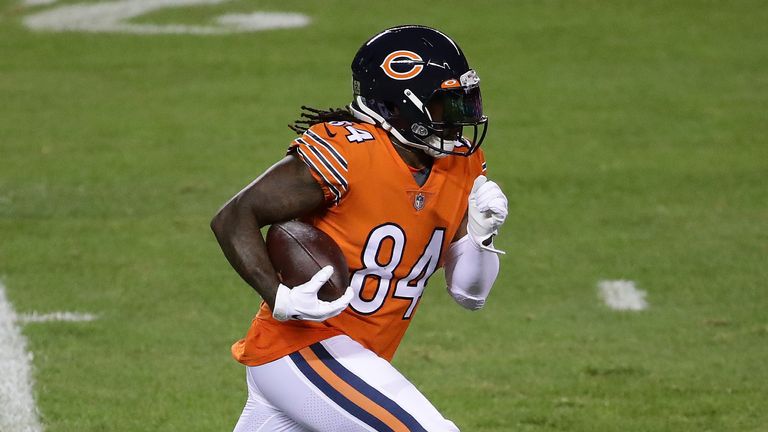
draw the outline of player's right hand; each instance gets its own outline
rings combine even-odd
[[[496,183],[488,180],[485,176],[480,175],[475,180],[468,199],[468,216],[467,231],[474,244],[480,248],[498,254],[504,254],[504,252],[493,247],[492,241],[494,236],[498,233],[498,229],[504,222],[508,213],[508,203],[507,198]]]
[[[320,289],[329,279],[334,271],[333,266],[326,266],[320,270],[306,283],[290,288],[280,283],[278,287],[272,316],[279,321],[285,321],[290,319],[320,322],[340,314],[351,302],[354,293],[350,286],[341,297],[331,302],[322,301],[318,298],[317,294]]]

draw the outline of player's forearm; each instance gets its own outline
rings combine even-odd
[[[497,254],[478,247],[466,236],[451,245],[446,259],[445,270],[448,291],[455,301],[463,307],[472,310],[482,309],[491,290],[499,271],[499,259]]]
[[[249,215],[241,209],[237,208],[234,202],[230,202],[215,216],[211,223],[211,227],[224,254],[230,264],[244,280],[256,290],[272,309],[279,281],[267,254],[265,242],[261,234],[258,220],[251,214]]]

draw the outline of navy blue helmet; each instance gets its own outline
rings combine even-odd
[[[421,149],[433,157],[441,157],[449,154],[467,156],[473,153],[481,144],[485,136],[488,120],[483,113],[478,75],[470,68],[462,51],[452,39],[437,30],[425,26],[407,25],[387,29],[368,40],[358,51],[352,62],[353,102],[348,106],[354,116],[361,121],[379,125],[390,133],[400,144]],[[462,135],[465,127],[473,128],[471,140]]]

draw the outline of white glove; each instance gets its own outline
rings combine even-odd
[[[340,314],[349,304],[353,296],[353,291],[349,286],[341,297],[331,302],[319,300],[317,296],[318,291],[329,279],[334,271],[333,266],[326,266],[320,270],[306,283],[290,288],[282,284],[278,286],[273,313],[273,317],[279,321],[285,321],[290,319],[320,322]]]
[[[468,199],[468,216],[467,231],[474,244],[480,248],[499,254],[506,253],[494,248],[492,244],[493,236],[498,233],[498,229],[504,222],[508,213],[507,206],[508,202],[506,197],[496,183],[492,181],[488,181],[486,177],[481,175],[476,178]]]

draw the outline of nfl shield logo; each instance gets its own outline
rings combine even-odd
[[[422,193],[418,193],[415,197],[413,205],[417,211],[422,210],[425,204],[425,197]]]

